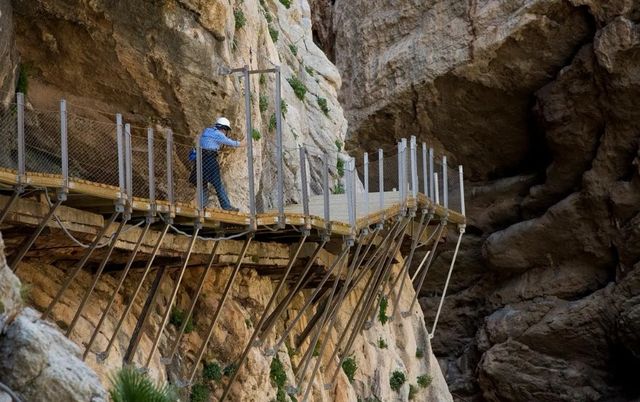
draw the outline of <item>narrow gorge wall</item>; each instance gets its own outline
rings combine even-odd
[[[640,114],[637,101],[640,90],[640,6],[636,0],[598,1],[583,0],[423,1],[313,1],[313,9],[334,17],[330,20],[313,20],[336,37],[332,44],[328,35],[318,38],[320,46],[334,48],[336,63],[345,81],[340,94],[349,124],[347,143],[350,151],[359,152],[375,147],[392,148],[398,138],[414,134],[466,167],[469,226],[433,346],[455,398],[466,401],[521,401],[630,400],[640,396],[639,384],[633,379],[640,365],[638,330],[640,303],[640,263],[639,236],[640,189],[639,164]],[[432,277],[421,291],[421,304],[430,323],[451,251],[446,249],[438,256]]]

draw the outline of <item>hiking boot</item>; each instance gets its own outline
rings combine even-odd
[[[240,209],[232,206],[228,206],[230,207],[223,208],[224,210],[234,212],[238,212],[239,210]]]

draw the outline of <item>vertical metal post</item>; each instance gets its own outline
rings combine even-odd
[[[324,153],[322,158],[323,162],[323,183],[324,209],[324,213],[325,229],[327,233],[331,231],[331,226],[330,211],[329,200],[330,194],[329,179],[328,168],[329,170],[328,161],[328,154]]]
[[[169,216],[171,216],[175,212],[174,207],[174,196],[173,173],[173,132],[169,129],[166,134],[166,164],[167,186],[167,200],[169,203],[169,209],[170,207]]]
[[[309,213],[310,215],[309,206],[309,196],[307,179],[306,158],[306,149],[302,146],[299,147],[300,165],[301,184],[302,190],[302,195],[303,211],[305,218],[305,226],[309,228],[310,222]]]
[[[120,193],[120,198],[124,197],[126,193],[126,187],[125,164],[125,153],[123,137],[123,122],[121,114],[116,114],[116,136],[118,152],[118,173]]]
[[[401,183],[402,183],[402,143],[399,141],[397,144],[397,170],[398,174],[397,181],[398,185],[397,190],[399,193],[399,203],[402,204],[403,197],[402,195],[402,191],[403,187]]]
[[[369,204],[369,164],[368,153],[365,152],[364,155],[364,196],[365,212],[366,222],[368,226],[369,220],[369,213],[370,209]]]
[[[433,201],[435,196],[434,181],[434,150],[433,148],[429,148],[429,196]]]
[[[61,171],[63,179],[62,187],[61,191],[66,192],[68,191],[69,179],[69,169],[68,146],[68,134],[67,107],[66,102],[64,99],[60,101],[60,108],[61,152]]]
[[[284,192],[283,151],[282,128],[282,112],[281,107],[282,103],[281,98],[281,71],[280,66],[276,66],[275,91],[276,132],[276,153],[277,175],[277,196],[278,218],[278,226],[284,228],[285,224],[284,207]]]
[[[202,216],[203,212],[206,207],[208,203],[208,196],[205,200],[204,182],[203,184],[203,172],[202,149],[200,141],[200,137],[199,136],[196,145],[196,189],[197,194],[196,199],[196,207],[198,211],[198,216]]]
[[[354,159],[350,158],[347,162],[347,174],[345,179],[346,183],[347,200],[347,204],[349,224],[353,233],[355,231],[356,220],[355,215],[355,195],[354,176],[355,172],[354,163]]]
[[[24,94],[22,93],[17,93],[17,133],[18,161],[18,167],[17,165],[18,176],[17,180],[19,184],[23,184],[26,180],[25,151],[25,135]]]
[[[435,202],[436,204],[440,204],[439,189],[438,177],[438,173],[434,173],[433,176],[433,180],[435,191]]]
[[[418,186],[417,163],[417,148],[416,137],[412,135],[410,142],[410,159],[411,181],[411,188],[412,192],[411,196],[415,199],[417,198]],[[416,204],[417,206],[417,199]]]
[[[464,180],[463,167],[464,166],[460,165],[458,166],[459,170],[459,179],[460,201],[460,211],[463,216],[466,216],[465,202],[464,193]]]
[[[378,176],[379,184],[378,188],[379,194],[379,207],[382,212],[384,209],[384,158],[382,149],[378,149]],[[384,212],[382,218],[384,220]]]
[[[132,157],[131,134],[131,129],[130,124],[125,124],[125,149],[126,185],[126,197],[131,207],[133,200],[133,188]]]
[[[443,194],[444,206],[447,210],[449,206],[448,199],[448,176],[447,157],[443,155],[442,162],[442,172]]]
[[[148,173],[149,197],[151,206],[151,210],[152,214],[155,214],[156,206],[156,198],[155,175],[155,166],[154,143],[154,132],[152,128],[147,128],[148,162]]]
[[[402,150],[402,156],[401,160],[402,166],[401,165],[402,173],[402,190],[403,188],[402,194],[403,198],[402,199],[403,207],[405,210],[407,206],[408,188],[407,165],[407,142],[406,138],[401,138]]]
[[[423,193],[424,195],[429,196],[429,192],[428,181],[429,183],[427,172],[428,171],[427,164],[427,152],[426,143],[422,142],[422,163],[423,173]]]
[[[249,184],[250,222],[251,229],[256,229],[256,213],[255,190],[254,176],[253,159],[252,121],[251,112],[251,87],[249,71],[249,67],[245,65],[243,71],[245,86],[245,107],[246,129],[247,155],[248,178]]]

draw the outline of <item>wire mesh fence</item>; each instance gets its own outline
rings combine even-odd
[[[11,170],[17,170],[18,162],[17,124],[17,103],[11,103],[4,107],[0,108],[0,145],[0,167]]]
[[[174,185],[174,196],[176,204],[181,204],[195,208],[197,207],[196,192],[197,177],[195,156],[194,151],[194,143],[184,143],[185,139],[181,139],[181,142],[175,142],[173,148],[173,168],[172,166]],[[204,205],[206,208],[209,200],[208,193]],[[209,187],[204,182],[202,186]]]
[[[61,174],[62,172],[60,117],[60,112],[56,110],[46,110],[29,108],[25,108],[24,117],[25,157],[25,166],[27,171],[32,173],[55,174]]]

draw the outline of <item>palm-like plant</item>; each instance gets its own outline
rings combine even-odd
[[[133,367],[125,366],[116,373],[111,379],[111,388],[109,392],[111,398],[113,402],[176,402],[178,399],[175,390],[168,384],[161,386],[154,385],[147,375],[137,370]]]

